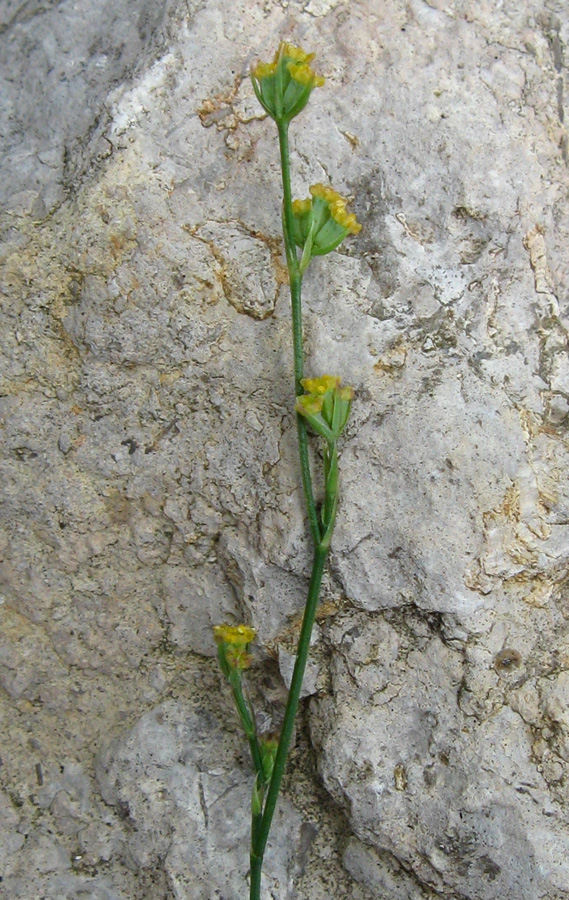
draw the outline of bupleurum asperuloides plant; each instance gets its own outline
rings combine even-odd
[[[243,673],[250,663],[248,648],[255,635],[254,629],[246,625],[219,625],[213,628],[221,670],[231,687],[237,711],[250,747],[255,776],[253,788],[250,863],[250,900],[259,900],[263,858],[281,784],[296,714],[323,575],[335,521],[338,496],[338,460],[337,443],[348,419],[353,392],[350,387],[341,386],[340,376],[326,375],[304,378],[301,309],[301,286],[304,273],[312,258],[332,252],[350,234],[356,235],[361,228],[354,215],[347,210],[347,201],[331,187],[320,184],[311,185],[308,198],[293,201],[291,193],[288,133],[291,120],[304,109],[314,88],[324,85],[324,79],[313,71],[310,65],[314,55],[304,53],[299,47],[283,42],[270,63],[259,63],[251,69],[252,84],[259,102],[276,124],[279,142],[283,193],[283,233],[291,296],[295,400],[302,486],[314,549],[312,569],[293,673],[279,740],[258,733],[253,710],[243,691]],[[308,455],[307,427],[322,439],[323,500],[318,509],[315,501]]]

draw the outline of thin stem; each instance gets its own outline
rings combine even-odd
[[[252,815],[251,834],[251,851],[253,851],[258,835],[262,817],[262,811],[265,787],[260,780],[261,773],[258,773],[255,779],[252,795],[251,810]]]
[[[303,490],[314,546],[314,558],[293,673],[288,696],[280,738],[274,761],[273,769],[264,800],[262,816],[255,812],[252,818],[252,834],[250,864],[250,900],[260,900],[262,867],[265,850],[279,794],[300,697],[323,575],[327,557],[331,527],[327,528],[325,543],[316,511],[309,462],[306,424],[303,418],[297,414],[298,441]],[[301,298],[302,273],[308,261],[303,258],[300,268],[294,238],[294,221],[292,207],[288,137],[288,122],[277,121],[283,188],[283,231],[291,294],[295,390],[295,396],[302,395],[303,361]],[[331,497],[327,496],[326,501],[329,509]]]
[[[310,641],[328,549],[318,546],[315,551],[311,576],[304,615],[299,639],[296,658],[278,747],[275,758],[273,771],[267,793],[261,822],[251,854],[251,887],[250,900],[259,900],[260,882],[260,869],[279,793],[295,719],[309,650]],[[254,893],[254,872],[258,869],[259,874],[255,884],[256,893]]]
[[[300,274],[290,273],[290,288],[292,319],[292,330],[294,362],[295,392],[295,396],[303,395],[304,391],[301,381],[303,377],[303,350],[302,331],[301,308],[301,297],[302,277]]]
[[[298,262],[294,240],[294,226],[292,208],[292,200],[288,138],[288,122],[279,121],[277,124],[281,165],[283,192],[284,234],[285,249],[291,282],[293,275],[298,275]]]
[[[249,743],[253,764],[256,772],[262,774],[262,762],[260,749],[256,733],[255,725],[252,719],[243,696],[240,675],[237,670],[232,670],[229,677],[235,703],[241,722]]]
[[[321,535],[313,494],[308,454],[308,446],[306,425],[301,415],[297,414],[297,429],[299,456],[300,461],[302,484],[312,537],[315,548],[320,543]]]
[[[294,239],[294,232],[288,137],[288,123],[281,122],[277,124],[278,129],[283,191],[283,233],[290,285],[292,320],[295,396],[302,395],[303,361],[301,299],[302,276],[300,272]],[[321,535],[315,503],[309,463],[306,425],[302,417],[297,414],[297,430],[303,492],[313,541],[315,548],[320,543]]]
[[[260,900],[262,866],[263,860],[263,856],[256,856],[252,850],[250,860],[250,900]]]

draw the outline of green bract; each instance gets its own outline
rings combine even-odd
[[[354,214],[346,211],[347,200],[331,188],[318,183],[309,188],[311,196],[304,200],[295,200],[292,204],[294,235],[295,244],[303,250],[300,267],[302,273],[313,256],[324,255],[337,248],[348,234],[358,234],[361,228]]]
[[[316,433],[320,435],[330,444],[334,444],[345,427],[348,418],[353,397],[353,389],[349,387],[340,387],[340,377],[325,375],[319,378],[309,379],[302,379],[302,385],[306,393],[297,397],[295,409],[307,422]]]
[[[300,48],[282,41],[271,63],[257,63],[251,70],[252,83],[258,100],[269,115],[277,122],[288,122],[304,108],[314,87],[321,87],[324,83],[324,78],[314,73],[309,64],[315,54],[305,54]]]

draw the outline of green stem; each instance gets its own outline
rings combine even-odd
[[[302,276],[299,274],[290,273],[290,288],[292,319],[292,329],[294,362],[295,396],[303,395],[304,391],[301,381],[303,378],[303,350],[302,331],[301,308],[301,296]]]
[[[241,677],[239,672],[234,669],[230,671],[229,680],[232,690],[235,703],[241,722],[249,743],[253,764],[256,772],[261,774],[261,778],[263,770],[261,754],[257,737],[255,726],[242,693]]]
[[[338,496],[338,458],[336,440],[332,443],[327,445],[324,450],[324,454],[325,498],[322,511],[322,522],[323,526],[322,545],[327,547],[329,546],[335,521]]]
[[[287,262],[291,282],[294,275],[299,276],[298,260],[294,240],[294,223],[292,209],[292,198],[290,174],[290,167],[288,137],[288,122],[277,122],[283,191],[284,235],[284,239]],[[300,354],[302,357],[302,345],[300,344]]]
[[[262,866],[263,860],[263,856],[256,856],[254,852],[251,850],[250,865],[250,900],[260,900]]]
[[[292,320],[295,396],[303,394],[301,382],[303,375],[303,354],[301,300],[301,287],[302,281],[294,239],[294,231],[288,137],[288,123],[277,122],[281,165],[283,192],[283,233],[290,285]],[[303,492],[313,541],[315,548],[320,542],[321,534],[316,510],[309,463],[306,423],[297,413],[297,430]]]
[[[250,900],[259,900],[261,879],[260,875],[263,858],[270,829],[277,802],[298,706],[305,669],[309,651],[310,642],[328,549],[318,546],[315,551],[305,610],[299,639],[296,658],[278,747],[275,758],[273,771],[266,796],[262,818],[251,853],[251,877]]]
[[[293,673],[286,706],[282,728],[271,777],[267,788],[261,817],[255,813],[252,818],[252,834],[250,864],[250,900],[260,900],[262,867],[265,850],[279,794],[298,707],[301,689],[307,661],[322,579],[327,557],[331,528],[325,528],[327,540],[323,542],[323,532],[318,521],[313,492],[308,453],[307,429],[304,419],[297,414],[298,442],[303,491],[314,545],[314,558]],[[299,264],[294,238],[288,135],[288,122],[277,121],[283,188],[283,233],[290,284],[294,362],[295,396],[302,395],[303,359],[301,302],[302,273],[307,264],[304,259],[302,270]],[[325,499],[330,508],[330,496]]]
[[[260,781],[260,773],[258,773],[255,779],[252,795],[251,810],[252,815],[251,822],[251,852],[253,849],[257,839],[261,822],[264,793],[264,786]]]
[[[321,539],[321,534],[313,494],[308,454],[308,446],[306,425],[301,415],[297,414],[297,428],[298,444],[302,483],[305,500],[313,543],[317,547]]]

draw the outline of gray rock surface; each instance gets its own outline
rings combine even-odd
[[[73,191],[75,180],[98,158],[106,158],[112,151],[105,134],[110,121],[107,103],[109,92],[126,81],[163,46],[168,12],[174,5],[170,0],[151,2],[147,0],[104,0],[94,3],[89,0],[8,0],[0,10],[0,92],[3,98],[0,110],[0,201],[14,215],[45,216],[61,201],[67,190]]]
[[[200,900],[215,896],[236,900],[246,895],[248,890],[243,863],[243,849],[249,842],[249,821],[243,813],[250,804],[252,774],[249,768],[245,768],[235,752],[235,739],[212,714],[189,713],[184,704],[166,701],[142,717],[130,731],[108,747],[98,761],[97,774],[101,792],[106,802],[126,811],[132,826],[124,851],[136,869],[164,866],[168,871],[174,895]],[[304,853],[301,817],[286,799],[280,806],[275,824],[280,852],[275,854],[272,844],[268,846],[265,868],[265,897],[292,897],[292,876],[300,870]],[[211,865],[216,858],[223,862]]]
[[[275,131],[255,102],[246,72],[251,59],[268,57],[282,36],[315,50],[327,83],[292,129],[293,190],[300,197],[318,180],[352,196],[363,233],[307,271],[304,302],[308,373],[334,371],[357,391],[341,454],[342,498],[301,719],[264,888],[275,898],[503,900],[565,900],[568,890],[569,635],[566,610],[569,563],[568,146],[564,117],[569,29],[564,0],[492,3],[467,0],[333,0],[71,3],[4,3],[0,19],[2,370],[0,682],[0,898],[172,900],[242,896],[247,869],[247,754],[213,657],[212,623],[245,618],[259,630],[251,684],[263,729],[278,727],[288,675],[310,563],[296,458],[288,302],[280,239],[280,192]]]

